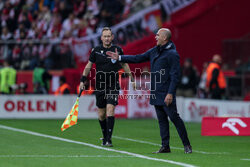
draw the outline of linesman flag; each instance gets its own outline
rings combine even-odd
[[[83,90],[81,90],[76,100],[76,101],[73,106],[71,110],[67,116],[61,127],[61,131],[63,131],[72,126],[76,124],[77,124],[78,114],[79,99]]]

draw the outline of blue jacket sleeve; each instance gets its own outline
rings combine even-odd
[[[151,49],[146,52],[142,54],[134,55],[121,55],[121,61],[119,62],[130,63],[138,63],[145,62],[150,60],[150,55]]]
[[[170,85],[168,90],[168,94],[175,94],[176,88],[179,82],[180,78],[180,64],[179,59],[180,59],[178,54],[176,53],[170,53],[168,57],[170,68],[169,77],[170,75]]]

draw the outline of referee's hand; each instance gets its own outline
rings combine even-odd
[[[84,90],[85,90],[85,86],[83,82],[80,82],[79,90],[80,89],[79,91]]]
[[[109,51],[108,51],[105,53],[109,56],[107,57],[115,60],[118,60],[119,59],[119,55],[117,49],[115,49],[115,52]]]

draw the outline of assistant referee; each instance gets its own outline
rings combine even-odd
[[[102,30],[101,40],[103,44],[94,48],[93,48],[87,64],[83,72],[80,83],[80,89],[84,89],[84,84],[91,69],[93,64],[96,63],[96,86],[95,90],[96,98],[96,105],[98,108],[98,116],[103,135],[102,144],[104,146],[112,147],[112,134],[114,126],[115,119],[114,115],[115,107],[118,103],[119,88],[119,77],[118,70],[123,68],[125,72],[129,75],[134,88],[134,80],[131,74],[130,69],[127,63],[120,63],[119,61],[111,59],[107,57],[106,52],[109,51],[115,52],[116,51],[121,55],[123,55],[123,50],[118,46],[112,44],[112,40],[114,39],[114,35],[109,27],[104,27]]]

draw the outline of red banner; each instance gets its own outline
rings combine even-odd
[[[250,118],[236,117],[203,117],[202,122],[201,135],[204,136],[250,136]]]

